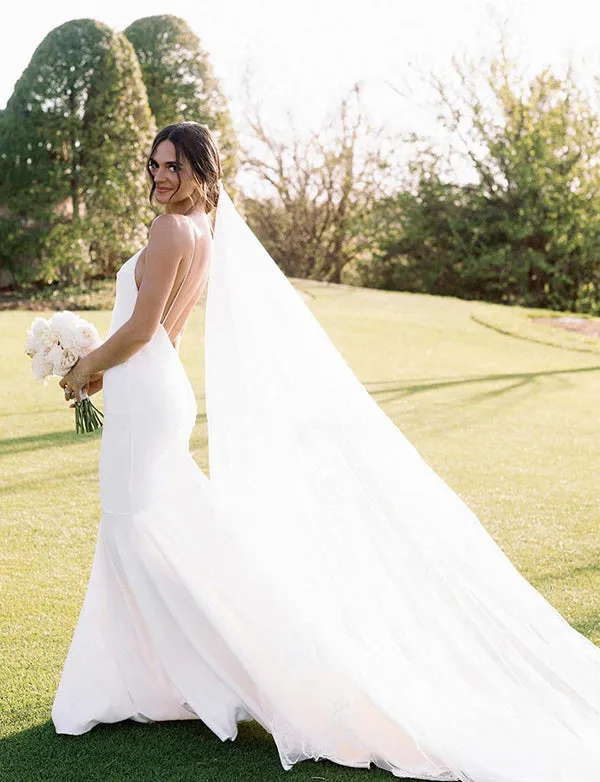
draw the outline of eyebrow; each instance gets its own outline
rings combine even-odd
[[[176,164],[179,162],[177,161],[166,161],[166,165],[171,165]],[[158,162],[152,157],[150,157],[150,161],[153,162]],[[181,164],[180,162],[179,164]]]

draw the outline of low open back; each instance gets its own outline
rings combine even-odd
[[[201,296],[206,284],[212,245],[212,238],[210,243],[198,241],[198,235],[204,239],[204,235],[188,215],[183,215],[191,223],[194,234],[194,242],[190,258],[185,272],[170,301],[167,301],[166,310],[160,322],[164,327],[173,345],[178,349],[188,318]],[[194,266],[194,260],[199,261],[197,275],[188,286],[183,301],[182,307],[175,310],[175,314],[167,326],[167,320],[173,310],[173,306],[180,296],[190,272]],[[144,254],[147,248],[143,248],[134,269],[134,281],[138,291],[142,281],[138,282],[135,276],[139,260]],[[196,253],[199,246],[200,252]]]

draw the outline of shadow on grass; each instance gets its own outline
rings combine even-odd
[[[424,392],[480,384],[500,382],[507,382],[505,387],[482,393],[482,397],[498,396],[511,390],[530,384],[543,377],[559,377],[574,374],[594,372],[600,371],[600,366],[593,366],[568,369],[552,370],[534,372],[498,374],[474,376],[438,380],[434,379],[403,385],[393,381],[372,381],[364,384],[371,395],[376,398],[385,395],[389,395],[379,401],[388,402],[412,396]]]
[[[88,445],[90,441],[94,441],[102,437],[102,429],[79,435],[75,430],[73,423],[73,429],[11,438],[0,440],[0,456],[28,451],[32,451],[65,445]],[[199,413],[196,418],[196,425],[206,423],[207,417],[205,413]]]
[[[507,382],[507,386],[481,393],[473,398],[485,399],[498,396],[527,385],[545,377],[559,377],[575,374],[587,373],[600,371],[600,366],[593,366],[535,372],[496,374],[437,380],[433,379],[415,383],[401,384],[396,381],[372,381],[364,383],[365,387],[374,398],[383,403],[390,402],[430,391],[489,383]],[[101,437],[101,429],[81,436],[73,430],[69,430],[0,440],[0,455],[36,450],[58,445],[87,444],[89,440]],[[196,425],[207,423],[207,416],[204,411],[196,416]]]
[[[592,344],[588,346],[573,344],[566,344],[552,340],[541,339],[532,335],[522,334],[510,330],[489,322],[471,313],[470,317],[472,321],[501,335],[549,347],[571,352],[588,353],[597,354],[599,347],[598,340],[596,345]],[[572,334],[575,332],[566,332]]]
[[[288,773],[281,765],[276,746],[271,736],[256,722],[241,722],[236,740],[223,742],[200,720],[143,724],[126,721],[112,725],[98,725],[82,736],[58,735],[51,721],[5,738],[2,742],[2,782],[72,782],[78,780],[89,782],[220,782],[289,782],[291,775],[298,780],[325,780],[333,782],[350,782],[361,779],[388,782],[394,777],[389,773],[372,766],[370,770],[345,767],[329,762],[308,760],[297,763]]]
[[[59,415],[64,415],[64,409],[53,408],[44,410],[43,413],[36,409],[24,411],[22,410],[13,410],[6,412],[0,412],[0,419],[11,418],[24,418],[32,416],[38,417],[42,414],[45,416]]]
[[[3,485],[0,482],[0,496],[16,494],[20,493],[29,494],[39,490],[40,486],[40,480],[48,480],[48,467],[42,464],[37,474],[27,479],[19,480],[11,476],[10,482]],[[98,476],[98,463],[88,469],[75,470],[72,468],[66,469],[64,473],[53,472],[51,480],[55,484],[62,481],[67,484],[71,484],[78,479],[81,480],[89,480]]]
[[[89,433],[81,434],[76,433],[74,426],[72,430],[52,432],[44,434],[29,435],[21,437],[9,438],[0,441],[0,455],[11,454],[28,451],[33,451],[61,445],[88,445],[90,441],[93,441],[101,437],[101,429]]]

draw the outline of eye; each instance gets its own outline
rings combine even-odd
[[[170,164],[168,167],[171,171],[176,172],[182,168],[182,166],[177,164]],[[148,168],[151,169],[155,169],[159,167],[157,162],[152,160],[148,161]]]

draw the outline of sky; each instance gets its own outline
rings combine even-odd
[[[4,106],[39,42],[55,27],[71,19],[90,16],[120,31],[140,17],[168,13],[183,17],[199,37],[228,98],[238,132],[245,133],[248,107],[242,83],[248,77],[253,99],[272,132],[285,136],[291,122],[301,131],[318,128],[356,81],[362,85],[363,101],[370,120],[393,131],[436,132],[435,111],[423,97],[422,85],[415,71],[448,73],[452,54],[476,57],[491,53],[497,45],[497,23],[503,23],[510,34],[511,47],[525,69],[533,73],[549,65],[560,70],[571,55],[583,77],[600,73],[600,5],[588,0],[336,0],[192,0],[173,0],[168,3],[142,0],[57,0],[44,4],[12,3],[3,11],[5,33],[0,51],[0,107]]]

